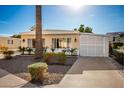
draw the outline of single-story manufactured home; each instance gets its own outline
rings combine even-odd
[[[60,30],[45,30],[41,33],[43,33],[42,38],[43,43],[43,47],[54,48],[79,48],[79,33],[78,31]],[[35,31],[31,31],[27,32],[21,33],[21,43],[22,41],[21,46],[24,47],[29,47],[34,48],[35,46]]]
[[[108,51],[109,47],[108,38],[106,35],[102,35],[91,33],[80,33],[79,31],[67,30],[54,30],[48,29],[50,30],[44,30],[42,33],[42,37],[43,47],[52,48],[58,48],[56,49],[63,48],[75,48],[79,49],[79,55],[82,56],[99,56],[104,57],[102,56],[107,57],[108,55]],[[27,47],[34,48],[35,46],[35,31],[27,31],[29,32],[25,32],[21,33],[21,47]]]
[[[8,37],[2,36],[0,36],[0,46],[4,46],[9,48],[7,49],[16,50],[21,46],[21,39],[17,38]]]

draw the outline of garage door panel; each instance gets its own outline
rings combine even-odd
[[[104,56],[105,57],[106,56],[107,58],[108,54],[108,46],[109,42],[108,44],[108,38],[104,37],[104,36],[90,35],[81,35],[80,38],[80,56],[98,56],[103,57]]]
[[[87,47],[85,45],[81,45],[80,48],[80,55],[85,56],[87,56]]]
[[[96,55],[99,56],[104,56],[104,52],[102,44],[101,46],[96,46]]]
[[[87,55],[90,56],[95,56],[95,46],[90,46],[92,45],[88,46],[87,44],[87,49],[88,47],[87,51]]]

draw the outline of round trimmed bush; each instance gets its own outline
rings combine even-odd
[[[28,64],[28,69],[31,76],[32,80],[41,80],[39,81],[44,80],[45,76],[45,74],[48,70],[48,65],[45,63],[40,62],[36,63],[33,64],[29,65]]]

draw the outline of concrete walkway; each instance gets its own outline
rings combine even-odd
[[[123,88],[124,86],[124,81],[123,77],[119,74],[118,70],[115,65],[114,66],[109,58],[96,58],[90,57],[92,58],[88,57],[80,57],[77,61],[68,72],[60,83],[60,84],[55,87],[62,87],[66,88],[68,87],[73,88],[71,87],[78,88]]]
[[[28,83],[28,81],[26,81],[12,74],[11,74],[8,72],[4,70],[0,69],[0,87],[8,88],[17,87],[21,87]]]

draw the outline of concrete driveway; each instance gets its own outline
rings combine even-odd
[[[78,88],[123,88],[124,86],[124,82],[123,75],[120,75],[119,71],[116,66],[111,62],[113,61],[109,59],[111,58],[89,57],[79,57],[77,61],[68,72],[63,79],[59,84],[57,87],[62,87],[66,88],[68,87],[72,88],[72,87],[76,88],[80,87]]]

